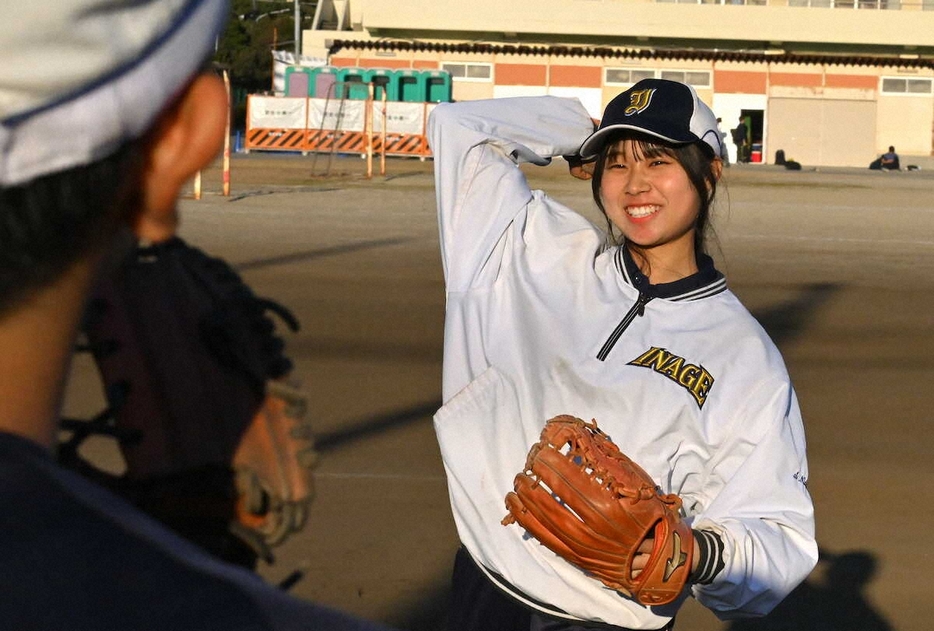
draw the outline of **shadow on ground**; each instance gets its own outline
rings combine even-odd
[[[828,302],[842,286],[831,283],[817,283],[804,286],[798,295],[793,299],[771,307],[754,311],[753,314],[779,348],[784,344],[791,341],[805,331],[807,324],[822,305]]]
[[[411,423],[424,420],[426,417],[431,418],[442,405],[439,399],[405,409],[350,423],[335,432],[317,434],[315,440],[316,449],[322,452],[340,448],[346,444],[364,438],[368,436]]]
[[[357,252],[381,247],[406,244],[415,240],[411,238],[390,238],[367,241],[360,243],[352,243],[332,246],[303,252],[299,252],[252,260],[235,265],[236,269],[240,272],[280,265],[304,262],[324,257]]]
[[[893,627],[873,606],[866,594],[866,589],[876,575],[877,563],[875,556],[869,552],[861,550],[834,553],[827,550],[821,550],[819,563],[813,575],[790,594],[773,612],[764,618],[737,621],[728,626],[728,631],[851,631],[857,629],[861,631],[892,631]]]

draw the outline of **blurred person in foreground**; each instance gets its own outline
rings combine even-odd
[[[216,156],[224,136],[227,99],[220,79],[202,72],[228,10],[225,0],[150,0],[146,1],[62,0],[54,4],[20,3],[6,13],[0,29],[0,323],[0,495],[5,510],[0,517],[0,594],[0,628],[21,630],[146,629],[198,630],[375,629],[374,625],[290,597],[249,572],[217,561],[104,489],[57,465],[53,453],[64,384],[81,317],[95,280],[121,245],[139,239],[157,242],[173,237],[179,220],[175,201],[182,185]]]

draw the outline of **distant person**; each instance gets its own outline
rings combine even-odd
[[[749,130],[744,118],[740,116],[736,127],[731,132],[732,138],[737,150],[737,162],[745,163],[749,163],[749,151],[748,134]]]
[[[900,170],[900,160],[898,155],[895,151],[894,146],[889,146],[888,151],[871,163],[869,168],[873,170]]]
[[[881,165],[883,169],[892,170],[900,170],[900,162],[899,157],[895,150],[894,146],[889,145],[887,152],[881,156]]]
[[[0,165],[0,369],[0,557],[0,630],[69,631],[233,631],[372,630],[375,626],[292,597],[248,571],[216,560],[97,484],[55,463],[60,402],[82,315],[96,278],[108,269],[108,256],[134,236],[156,242],[172,238],[178,225],[177,197],[183,185],[217,156],[224,137],[228,103],[222,80],[203,70],[230,10],[225,0],[150,0],[144,1],[58,0],[52,8],[44,3],[19,3],[0,32],[0,134],[4,142]]]

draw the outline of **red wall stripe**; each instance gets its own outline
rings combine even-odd
[[[875,89],[878,87],[879,79],[877,76],[861,75],[841,75],[827,74],[825,85],[828,87],[842,88]]]
[[[716,70],[714,74],[714,88],[717,93],[735,93],[766,94],[767,79],[766,72]]]
[[[360,58],[359,63],[360,67],[369,68],[390,68],[394,69],[401,68],[410,68],[411,66],[409,60],[396,59],[392,58]]]
[[[544,65],[520,64],[495,64],[495,81],[497,85],[511,85],[542,86],[546,85],[546,77],[547,67]]]
[[[602,86],[602,77],[603,71],[602,67],[590,66],[552,65],[550,69],[549,85],[560,87],[575,87],[598,88]]]
[[[797,87],[806,87],[810,88],[822,86],[822,78],[821,74],[813,73],[794,73],[772,72],[769,76],[770,85],[778,86]]]

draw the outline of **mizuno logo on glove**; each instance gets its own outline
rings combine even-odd
[[[681,537],[676,531],[672,537],[672,556],[666,561],[665,570],[663,577],[663,581],[668,581],[675,570],[684,565],[688,555],[682,550],[681,543]]]

